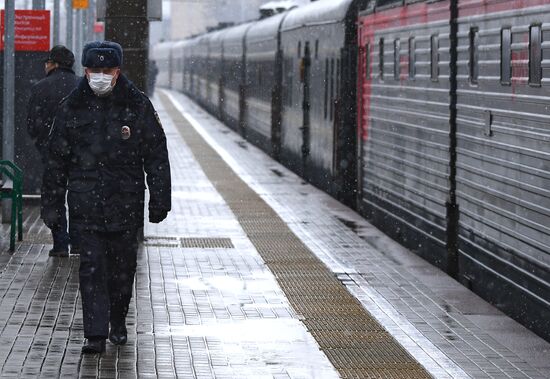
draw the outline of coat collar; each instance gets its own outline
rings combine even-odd
[[[66,72],[70,73],[75,74],[75,73],[72,69],[67,67],[63,67],[59,66],[59,67],[53,69],[47,73],[46,77],[53,76],[59,74],[63,73],[61,72]]]
[[[115,86],[111,94],[104,98],[115,103],[126,105],[139,104],[143,103],[143,96],[141,91],[129,80],[121,73],[118,78]],[[85,76],[80,79],[77,87],[68,95],[67,100],[68,104],[73,107],[81,106],[88,103],[90,97],[95,98],[96,96],[91,89],[88,83],[86,76]]]

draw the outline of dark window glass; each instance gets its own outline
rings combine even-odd
[[[432,81],[436,81],[438,80],[439,72],[439,65],[438,67],[439,60],[438,51],[439,45],[438,40],[438,36],[434,35],[432,36],[431,37],[431,50],[430,48],[431,54],[431,79]]]
[[[335,97],[336,101],[339,97],[340,89],[340,82],[341,70],[340,59],[337,59],[336,62],[336,68],[335,91],[336,89],[335,95]]]
[[[370,79],[370,46],[371,45],[367,44],[365,46],[365,78],[368,82]]]
[[[330,120],[333,120],[334,112],[334,74],[335,70],[334,63],[335,65],[334,59],[331,59],[330,68]]]
[[[506,28],[501,31],[501,84],[511,84],[511,77],[512,73],[511,68],[511,28]]]
[[[399,81],[400,77],[400,39],[396,39],[394,42],[394,79]]]
[[[258,76],[258,83],[261,88],[262,85],[262,70],[261,65],[259,65],[257,66]]]
[[[297,57],[300,58],[302,54],[301,50],[302,50],[301,46],[301,42],[302,41],[298,42],[297,53]]]
[[[403,3],[403,0],[376,0],[376,6],[379,7],[388,6],[394,4],[398,5]]]
[[[382,37],[379,41],[379,76],[380,80],[384,80],[384,40]]]
[[[478,84],[479,68],[479,33],[478,28],[470,28],[469,39],[469,78],[471,84]]]
[[[542,72],[541,63],[542,59],[541,40],[541,29],[540,25],[533,25],[530,29],[529,57],[529,84],[541,86]]]
[[[329,82],[329,61],[328,57],[325,61],[325,80],[324,105],[324,118],[327,119],[328,115],[328,110]]]
[[[415,64],[416,62],[416,56],[415,52],[416,46],[414,37],[410,37],[409,40],[409,63],[408,61],[409,67],[408,66],[409,72],[409,78],[413,79],[415,78],[416,70]]]

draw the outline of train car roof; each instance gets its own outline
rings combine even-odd
[[[176,43],[173,41],[166,41],[162,42],[155,44],[153,48],[159,50],[168,50]]]
[[[289,10],[289,11],[279,14],[273,16],[259,21],[250,28],[250,32],[247,36],[247,42],[256,42],[260,41],[276,39],[280,27],[282,22],[288,15],[288,14],[294,10]]]
[[[179,41],[175,41],[173,45],[173,48],[178,48],[189,45],[190,44],[190,40],[181,40]]]
[[[350,7],[354,0],[320,0],[292,10],[283,23],[282,30],[290,30],[310,25],[327,24],[338,22],[344,20]]]
[[[220,31],[216,31],[206,34],[205,36],[210,44],[212,44],[221,45],[223,40],[224,40],[224,30],[218,30]]]
[[[257,21],[247,23],[243,24],[223,30],[223,34],[222,38],[224,42],[232,44],[237,43],[241,43],[245,35],[251,26],[253,26]]]

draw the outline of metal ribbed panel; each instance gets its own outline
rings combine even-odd
[[[363,63],[360,81],[363,95],[361,108],[363,136],[362,206],[367,216],[388,233],[433,262],[443,266],[446,237],[445,232],[446,205],[449,195],[450,157],[449,62],[450,58],[449,25],[449,9],[445,2],[434,2],[427,5],[409,6],[400,13],[377,18],[374,14],[362,17],[361,47],[369,46],[368,58]],[[417,18],[419,6],[429,15],[429,25]],[[369,68],[368,76],[364,72],[367,60]],[[379,17],[385,12],[380,10]]]
[[[550,314],[550,159],[550,119],[548,85],[549,76],[547,59],[549,31],[545,23],[550,22],[550,6],[530,6],[529,2],[502,10],[491,13],[497,2],[492,1],[480,8],[473,2],[460,2],[458,70],[460,74],[458,83],[457,126],[457,198],[460,208],[460,250],[465,276],[474,286],[495,286],[494,282],[499,281],[498,291],[488,291],[483,295],[539,332],[548,334],[550,324],[544,314]],[[543,53],[541,86],[529,83],[530,69],[529,63],[542,63],[530,57],[530,27],[541,24],[543,45],[539,46]],[[479,60],[479,81],[473,86],[469,76],[469,52],[472,30],[478,34],[477,45]],[[501,63],[510,64],[511,81],[501,82]],[[509,46],[510,56],[501,59],[501,55]],[[508,41],[501,39],[505,29],[509,32]],[[468,14],[479,14],[474,23]]]
[[[229,199],[228,204],[257,250],[274,274],[292,306],[316,339],[320,347],[343,377],[375,378],[430,378],[429,374],[391,337],[344,287],[335,276],[292,232],[261,198],[251,190],[199,136],[165,96],[161,95],[166,108],[207,176],[225,199]],[[276,227],[273,232],[268,231],[270,226]],[[246,192],[246,199],[240,196]],[[247,204],[251,206],[250,213]]]

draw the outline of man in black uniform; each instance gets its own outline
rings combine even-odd
[[[150,194],[149,207],[149,222],[160,223],[171,209],[171,178],[165,134],[150,100],[119,71],[124,57],[120,44],[108,41],[87,43],[83,50],[82,61],[86,75],[79,83],[77,88],[60,104],[50,137],[47,170],[43,183],[42,216],[48,226],[55,226],[60,220],[59,208],[68,189],[69,218],[79,235],[80,267],[79,271],[86,342],[82,349],[82,353],[100,353],[105,350],[105,338],[118,345],[126,343],[127,335],[125,320],[131,298],[138,251],[137,233],[144,223],[145,173]]]
[[[64,46],[59,45],[52,48],[45,62],[46,77],[34,85],[31,90],[31,95],[27,110],[27,129],[29,134],[33,139],[44,163],[47,155],[46,149],[48,136],[59,102],[65,97],[76,87],[78,79],[72,69],[75,60],[72,52]],[[69,236],[67,232],[67,222],[65,214],[65,203],[62,203],[60,211],[62,215],[58,225],[51,230],[54,244],[49,253],[50,256],[56,256],[65,257],[69,255]],[[75,246],[70,246],[74,250]]]

